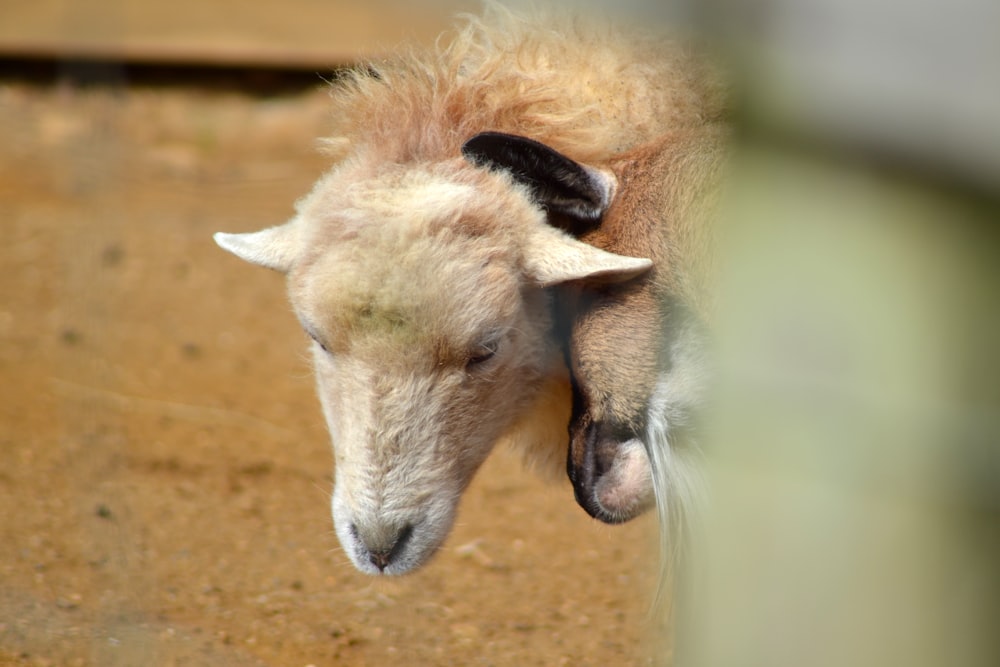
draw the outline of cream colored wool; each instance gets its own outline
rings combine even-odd
[[[290,301],[306,332],[312,337],[318,391],[335,450],[336,476],[332,508],[337,535],[355,566],[371,574],[403,574],[423,564],[436,552],[451,528],[461,493],[497,442],[510,441],[543,467],[565,471],[571,389],[561,350],[553,335],[548,287],[579,280],[627,279],[650,270],[651,260],[599,250],[549,225],[541,204],[507,174],[475,166],[461,156],[462,144],[481,131],[499,131],[532,137],[580,161],[601,163],[670,131],[699,126],[722,113],[720,89],[685,50],[662,40],[576,22],[525,20],[491,4],[483,18],[470,18],[448,44],[427,52],[410,51],[387,61],[360,67],[332,87],[335,131],[325,144],[337,163],[296,206],[297,215],[288,223],[252,234],[216,234],[217,243],[243,259],[287,274]]]
[[[491,3],[483,17],[469,17],[446,46],[431,52],[409,51],[394,58],[355,69],[334,87],[335,125],[327,146],[339,157],[351,154],[381,164],[435,161],[455,157],[464,141],[478,132],[489,130],[531,137],[581,162],[598,163],[672,130],[716,120],[724,111],[724,90],[719,77],[706,66],[704,55],[656,33],[618,32],[608,24],[567,19],[527,19]]]

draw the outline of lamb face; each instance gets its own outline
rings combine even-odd
[[[460,495],[512,419],[528,407],[547,374],[555,371],[546,341],[549,323],[544,292],[522,284],[517,253],[483,237],[468,237],[453,226],[415,228],[384,218],[357,231],[356,238],[340,240],[290,274],[292,303],[312,338],[319,395],[334,444],[336,469],[333,515],[338,537],[357,568],[370,573],[400,574],[418,566],[434,553],[450,530]]]
[[[500,176],[458,162],[425,169],[390,169],[373,176],[343,170],[323,179],[300,205],[298,217],[287,225],[255,234],[218,236],[221,244],[247,260],[287,272],[292,307],[312,340],[319,396],[333,442],[336,466],[332,511],[337,534],[354,565],[371,574],[402,574],[424,563],[440,546],[452,526],[459,497],[498,439],[529,411],[545,384],[562,369],[561,354],[552,338],[547,287],[592,275],[642,272],[649,267],[645,260],[615,256],[582,243],[548,226],[527,193]]]

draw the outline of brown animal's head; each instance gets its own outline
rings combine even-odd
[[[297,216],[286,224],[251,234],[217,234],[216,242],[242,259],[287,273],[290,301],[303,327],[312,339],[318,391],[335,450],[336,475],[332,509],[336,532],[347,554],[360,570],[373,574],[402,574],[422,564],[435,552],[451,529],[459,497],[493,446],[531,407],[563,363],[552,341],[548,288],[568,281],[602,277],[626,278],[649,269],[649,260],[617,256],[591,247],[550,226],[525,189],[513,184],[507,176],[475,168],[459,158],[444,162],[418,165],[366,164],[348,160],[318,182],[311,194],[299,203]]]
[[[653,269],[630,280],[611,283],[581,279],[563,287],[560,312],[566,323],[568,359],[573,381],[573,407],[567,468],[578,502],[591,515],[611,524],[629,520],[652,506],[655,494],[649,456],[662,460],[668,455],[669,442],[700,397],[702,380],[698,323],[704,302],[699,268],[705,243],[701,212],[718,161],[722,135],[717,131],[694,131],[665,137],[597,168],[577,163],[546,146],[522,137],[486,133],[467,142],[466,153],[474,162],[508,172],[528,187],[548,211],[550,223],[568,230],[587,243],[615,253],[651,258]]]

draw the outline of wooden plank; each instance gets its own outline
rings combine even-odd
[[[476,8],[470,0],[440,0],[416,3],[397,0],[262,0],[5,0],[0,5],[0,57],[87,58],[149,63],[251,65],[324,69],[366,57],[378,57],[408,40],[428,44],[453,23],[454,13]]]

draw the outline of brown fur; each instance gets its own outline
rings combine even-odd
[[[286,224],[250,234],[217,234],[218,243],[245,260],[286,273],[293,308],[312,339],[318,389],[334,446],[337,473],[332,509],[337,534],[355,565],[368,573],[402,574],[426,562],[449,533],[461,493],[497,441],[513,439],[531,456],[549,461],[565,458],[568,382],[550,319],[549,289],[571,281],[613,277],[621,281],[649,269],[649,260],[603,252],[550,226],[530,191],[507,176],[465,162],[460,148],[472,135],[487,130],[524,134],[585,160],[605,163],[669,131],[698,127],[721,112],[719,86],[684,48],[657,38],[568,22],[528,22],[493,6],[484,20],[470,19],[447,46],[428,53],[412,52],[358,69],[334,87],[334,133],[326,145],[338,162],[297,205],[297,215]],[[637,328],[635,346],[654,349],[654,331]],[[655,290],[638,291],[636,306],[650,313]],[[605,403],[632,400],[627,392],[609,391]],[[613,390],[611,371],[596,378]],[[493,351],[484,363],[475,362],[484,349]],[[580,363],[600,366],[581,353]],[[633,372],[642,377],[647,362]]]
[[[570,433],[569,467],[581,505],[603,520],[616,522],[631,518],[652,504],[654,492],[649,475],[643,483],[635,468],[646,464],[633,452],[622,449],[623,443],[637,437],[647,448],[682,447],[682,421],[697,402],[695,377],[704,370],[692,367],[689,358],[699,354],[688,337],[692,328],[703,330],[711,321],[712,230],[711,217],[724,158],[726,130],[719,124],[673,131],[602,166],[614,175],[618,189],[599,226],[580,237],[589,244],[618,254],[648,257],[655,263],[652,271],[628,283],[569,286],[565,300],[570,326],[569,356],[576,394]],[[649,414],[656,387],[673,377],[685,387],[662,408],[666,414]],[[651,441],[650,421],[670,422],[671,442]],[[612,493],[616,507],[607,506],[594,495]],[[634,457],[623,464],[622,456]]]
[[[609,166],[617,178],[619,191],[598,228],[579,237],[589,244],[616,254],[651,258],[655,264],[651,272],[628,284],[585,288],[576,292],[575,320],[573,324],[573,356],[596,392],[604,395],[605,415],[628,423],[647,404],[653,375],[659,366],[658,347],[663,334],[663,309],[667,303],[681,303],[705,324],[711,319],[711,249],[712,225],[708,222],[724,150],[725,130],[720,127],[707,127],[668,135],[612,161]]]
[[[724,113],[724,88],[719,78],[692,49],[658,35],[619,31],[584,21],[523,19],[498,6],[490,4],[483,19],[471,19],[446,46],[432,53],[403,53],[397,58],[355,69],[332,93],[337,112],[329,145],[334,156],[356,155],[380,164],[432,161],[456,157],[464,141],[478,132],[489,130],[529,136],[584,162],[602,161],[641,145],[670,128],[701,125]]]

